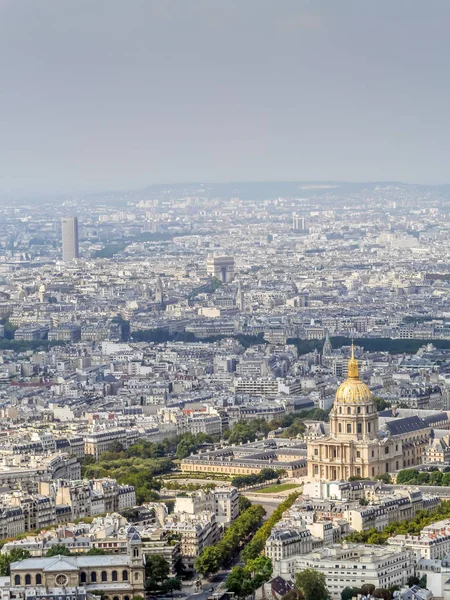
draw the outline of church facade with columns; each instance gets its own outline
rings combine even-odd
[[[308,481],[323,481],[346,480],[350,477],[357,477],[373,479],[382,474],[394,472],[405,467],[404,456],[407,447],[413,445],[425,448],[428,443],[430,430],[425,428],[420,430],[392,435],[387,432],[380,436],[378,411],[369,387],[360,379],[357,360],[354,355],[354,348],[352,344],[351,357],[348,364],[348,377],[338,388],[330,415],[330,434],[310,438],[307,445]]]

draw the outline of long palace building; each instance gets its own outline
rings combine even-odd
[[[359,377],[358,365],[352,344],[351,357],[348,364],[348,377],[338,388],[330,415],[330,434],[309,438],[308,443],[308,476],[310,481],[326,481],[346,479],[350,477],[373,478],[384,473],[389,473],[410,466],[421,463],[423,451],[429,442],[431,429],[419,418],[397,419],[386,431],[380,432],[378,412],[370,389]]]

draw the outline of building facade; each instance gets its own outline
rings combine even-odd
[[[358,363],[354,356],[354,350],[352,345],[352,353],[348,365],[348,377],[338,388],[330,415],[330,434],[310,438],[308,442],[308,476],[310,481],[346,480],[350,477],[373,478],[385,473],[394,472],[404,467],[404,460],[410,444],[414,444],[414,465],[419,460],[416,454],[422,455],[423,451],[428,443],[429,435],[429,428],[409,430],[409,423],[397,423],[394,431],[380,432],[378,412],[369,387],[359,379]]]

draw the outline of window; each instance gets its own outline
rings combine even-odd
[[[314,473],[317,474],[319,473],[319,469],[317,465],[314,467]]]
[[[97,574],[96,572],[92,572],[91,575],[91,582],[92,582],[96,583],[97,581]]]
[[[113,570],[115,571],[112,571],[112,581],[115,582],[118,580],[118,575],[117,571]]]
[[[358,434],[362,434],[362,425],[363,424],[359,423],[357,425],[357,432]]]
[[[42,578],[41,574],[37,574],[36,577],[36,585],[41,585],[42,583]]]
[[[14,580],[14,584],[16,585],[20,585],[21,583],[21,579],[20,575],[15,575]]]
[[[123,570],[122,575],[122,580],[124,581],[128,581],[128,572],[127,570]]]
[[[314,455],[317,456],[318,454],[318,449],[316,449],[318,448],[314,449]]]
[[[347,424],[347,433],[351,433],[351,424]]]
[[[374,456],[374,450],[372,450],[372,454],[371,454],[373,458]]]
[[[136,572],[134,574],[134,579],[137,580],[139,579],[139,574],[140,573]]]
[[[387,474],[389,471],[389,463],[386,463],[385,468]]]
[[[369,422],[367,425],[367,431],[370,432],[371,430],[371,425]]]
[[[385,448],[385,454],[388,454],[389,452],[389,448],[387,445]]]
[[[361,456],[361,455],[360,451],[357,451],[356,454],[357,458],[360,458]]]
[[[102,582],[106,582],[107,580],[107,573],[106,571],[102,571],[101,574],[101,580]]]
[[[338,432],[341,433],[342,433],[342,426],[340,422],[338,425]]]
[[[351,409],[349,406],[347,409],[347,414],[351,414]]]
[[[87,579],[86,572],[81,572],[80,575],[80,583],[86,583]]]
[[[26,574],[25,577],[25,585],[31,585],[31,576],[30,574]]]
[[[372,467],[372,476],[376,475],[375,474],[375,469],[376,468]]]
[[[361,412],[361,408],[359,405],[357,408],[357,413],[360,414]]]

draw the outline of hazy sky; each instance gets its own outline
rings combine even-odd
[[[363,180],[398,180],[433,183],[450,182],[450,0],[125,0],[0,0],[0,189],[38,189],[139,187],[152,182],[313,179]]]

